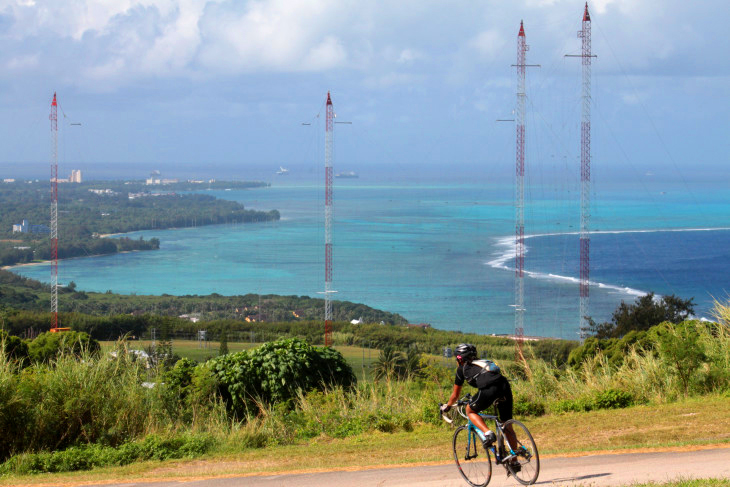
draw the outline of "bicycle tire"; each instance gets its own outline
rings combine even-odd
[[[512,428],[517,438],[517,445],[511,445],[516,453],[516,457],[519,467],[517,469],[517,464],[507,461],[505,467],[518,482],[524,485],[531,485],[535,483],[539,475],[540,465],[537,447],[531,434],[524,424],[516,420],[509,420],[504,423],[503,428],[512,425]]]
[[[470,485],[474,487],[484,487],[490,482],[492,473],[492,464],[489,450],[484,448],[481,440],[474,430],[470,432],[467,426],[461,426],[454,431],[453,442],[453,447],[454,459],[461,475],[466,481]],[[471,441],[468,440],[471,435]]]

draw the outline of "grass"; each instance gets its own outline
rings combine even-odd
[[[8,477],[0,480],[0,485],[57,485],[122,478],[130,482],[136,479],[163,479],[329,470],[334,464],[339,469],[360,469],[378,466],[413,465],[428,463],[449,463],[451,429],[444,425],[417,425],[412,432],[399,431],[394,433],[373,432],[342,439],[320,437],[287,445],[255,449],[243,449],[236,432],[232,432],[223,442],[216,453],[191,461],[144,462],[123,467],[97,469],[89,472]],[[725,425],[730,424],[730,403],[725,396],[707,396],[668,404],[638,406],[624,409],[547,415],[539,418],[523,419],[534,435],[542,456],[573,455],[641,450],[653,451],[730,447],[730,434]],[[717,483],[693,483],[689,481],[665,484],[641,484],[692,487],[701,485],[726,486],[728,481],[718,479]]]

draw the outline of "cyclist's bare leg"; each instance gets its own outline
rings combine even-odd
[[[482,432],[486,434],[490,430],[482,417],[471,409],[470,405],[466,405],[466,411],[469,418],[475,426],[479,428]]]

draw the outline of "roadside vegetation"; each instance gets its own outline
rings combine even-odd
[[[445,399],[453,382],[453,363],[444,368],[443,358],[422,353],[417,346],[384,347],[372,367],[377,380],[357,381],[350,365],[336,349],[316,347],[296,338],[284,338],[253,348],[219,356],[202,363],[177,358],[166,340],[158,342],[159,353],[148,360],[131,351],[130,341],[118,341],[114,354],[99,351],[93,338],[79,334],[71,341],[81,346],[58,340],[55,352],[32,357],[28,351],[34,344],[5,335],[0,360],[0,436],[9,440],[2,445],[0,472],[7,475],[62,471],[124,465],[141,461],[216,455],[259,456],[301,444],[303,457],[312,449],[328,456],[332,445],[343,445],[380,458],[372,449],[387,451],[391,459],[384,462],[433,461],[442,451],[449,430],[436,413],[436,405]],[[695,321],[663,322],[648,329],[645,338],[629,345],[621,361],[611,359],[599,348],[573,348],[583,361],[548,361],[540,358],[531,345],[526,343],[527,364],[507,359],[509,347],[483,345],[514,381],[516,416],[526,419],[544,453],[728,442],[730,437],[722,426],[730,419],[730,305],[717,302],[715,323]],[[376,325],[392,334],[404,333],[396,343],[416,342],[413,329]],[[348,331],[334,335],[340,343],[349,341]],[[414,440],[424,449],[414,451]],[[694,432],[703,431],[701,439]]]

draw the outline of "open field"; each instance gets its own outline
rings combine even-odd
[[[363,469],[385,466],[451,463],[450,451],[451,427],[422,425],[409,432],[384,433],[376,432],[343,439],[321,438],[289,445],[256,449],[241,449],[233,432],[217,453],[195,460],[139,463],[125,467],[107,468],[86,472],[15,477],[0,479],[0,485],[59,485],[83,482],[101,482],[122,478],[130,482],[136,479],[166,479],[263,473],[308,472],[336,469]],[[668,404],[638,406],[624,409],[550,415],[538,418],[523,418],[535,437],[542,457],[591,455],[601,453],[680,451],[730,447],[730,402],[726,396],[709,396]]]

